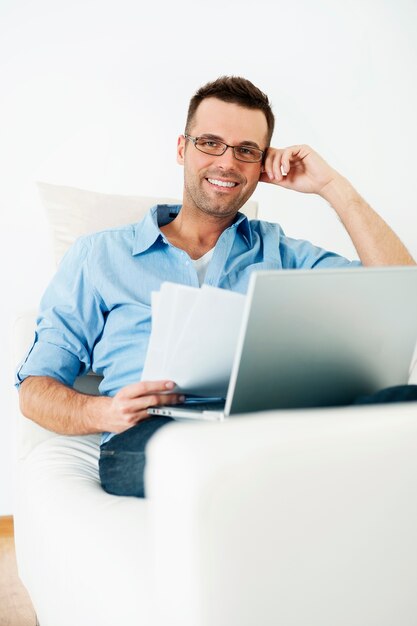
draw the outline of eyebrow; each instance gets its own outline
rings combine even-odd
[[[213,139],[226,143],[222,137],[214,134],[208,133],[203,133],[198,137],[205,137],[203,138]],[[238,145],[241,146],[249,146],[254,147],[261,150],[260,146],[257,143],[250,140],[245,140],[240,142]]]

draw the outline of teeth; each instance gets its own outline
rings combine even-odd
[[[237,183],[233,182],[219,181],[221,180],[211,179],[207,179],[210,183],[218,186],[227,187],[232,187],[236,186]]]

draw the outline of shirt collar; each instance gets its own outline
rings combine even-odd
[[[153,206],[144,217],[136,226],[135,239],[132,252],[133,256],[141,253],[149,249],[159,238],[164,239],[159,227],[169,223],[179,212],[181,205],[173,205],[163,204]]]
[[[153,206],[141,221],[137,224],[132,254],[133,256],[141,253],[147,250],[159,239],[163,240],[163,236],[159,227],[169,223],[180,211],[182,205],[173,205],[164,204]],[[239,212],[234,222],[229,228],[236,228],[241,233],[250,248],[252,245],[252,233],[247,216]]]
[[[234,222],[234,226],[237,228],[245,240],[249,248],[251,248],[253,243],[252,234],[252,230],[247,216],[239,212],[237,215],[236,221]]]

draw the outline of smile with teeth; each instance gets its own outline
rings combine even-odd
[[[236,186],[238,183],[231,181],[223,181],[215,179],[207,178],[208,182],[214,185],[221,187],[227,187],[231,188]]]

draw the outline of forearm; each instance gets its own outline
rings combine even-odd
[[[370,266],[397,265],[414,265],[415,261],[397,236],[379,215],[373,210],[344,177],[338,175],[332,182],[325,186],[320,195],[331,205],[338,215],[347,231],[357,251],[363,265]]]
[[[99,396],[92,396],[80,393],[64,385],[51,377],[45,377],[31,376],[24,380],[19,391],[20,408],[24,415],[45,428],[60,434],[71,435],[81,435],[95,433],[105,430],[102,426],[103,416],[108,408],[110,398]]]

